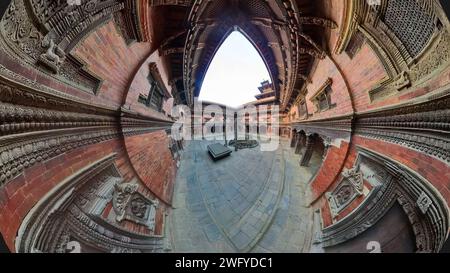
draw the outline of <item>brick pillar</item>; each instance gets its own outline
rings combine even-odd
[[[237,123],[237,114],[235,111],[234,116],[234,133],[235,147],[235,151],[238,151],[237,138],[237,130],[238,132]]]
[[[313,153],[314,147],[314,139],[313,135],[307,135],[306,138],[306,143],[305,147],[306,147],[305,151],[300,161],[300,165],[303,166],[308,166]]]

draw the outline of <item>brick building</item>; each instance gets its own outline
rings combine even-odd
[[[198,1],[130,0],[80,1],[80,5],[62,1],[2,0],[0,7],[0,246],[4,252],[167,252],[176,251],[366,252],[379,249],[384,252],[438,252],[443,249],[450,230],[450,24],[444,0],[276,0]],[[171,133],[174,122],[173,107],[184,104],[192,110],[210,63],[221,44],[232,31],[240,31],[253,43],[267,67],[272,80],[262,83],[256,104],[277,104],[280,108],[280,147],[276,151],[261,153],[254,149],[238,151],[222,162],[209,163],[203,141],[176,140]],[[229,186],[208,188],[208,181],[228,176]],[[295,203],[300,195],[303,203]]]

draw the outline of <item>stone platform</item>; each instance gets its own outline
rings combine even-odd
[[[228,156],[232,153],[232,150],[219,143],[215,143],[215,144],[208,145],[207,148],[210,154],[214,160],[218,160]]]

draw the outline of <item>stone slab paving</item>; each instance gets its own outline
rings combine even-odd
[[[302,252],[308,252],[311,244],[311,239],[313,215],[312,211],[309,207],[307,195],[308,193],[308,183],[318,168],[313,168],[301,167],[299,164],[300,156],[295,154],[288,141],[282,141],[282,149],[284,150],[285,168],[285,186],[280,204],[271,225],[252,252],[276,252],[274,253],[287,252],[293,253]]]
[[[285,141],[276,152],[261,152],[259,148],[241,150],[220,161],[214,162],[208,154],[206,146],[213,142],[205,141],[192,141],[187,145],[177,177],[173,203],[174,209],[170,216],[172,244],[174,252],[297,252],[308,251],[309,243],[312,215],[305,203],[305,189],[312,174],[305,168],[299,166],[299,155],[298,157]]]

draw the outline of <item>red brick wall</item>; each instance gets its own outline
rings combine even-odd
[[[169,147],[169,140],[167,134],[163,131],[160,131],[152,133],[125,138],[125,144],[132,166],[135,170],[138,176],[147,187],[162,200],[168,203],[171,203],[173,188],[176,172],[176,164],[172,157]]]
[[[311,184],[312,192],[312,202],[316,201],[319,198],[326,192],[338,177],[342,169],[345,162],[349,147],[348,142],[342,141],[340,147],[330,146],[325,159],[315,178],[314,179]]]
[[[321,208],[320,213],[321,211],[322,223],[322,228],[325,228],[332,225],[333,223],[331,212],[329,205],[325,198],[323,198],[321,203],[316,205],[317,206],[318,206]]]
[[[328,58],[319,61],[311,77],[312,83],[307,86],[308,92],[306,98],[308,112],[313,115],[313,119],[325,118],[353,113],[352,102],[349,91],[339,69],[330,58]],[[311,99],[322,86],[328,78],[331,78],[333,82],[331,86],[332,90],[331,97],[331,103],[336,105],[335,107],[325,111],[314,113],[316,110],[314,105]]]
[[[363,47],[360,50],[351,60],[345,52],[339,55],[332,55],[338,65],[342,70],[342,72],[348,84],[351,91],[351,95],[356,112],[359,112],[366,110],[370,107],[369,89],[370,90],[384,79],[387,75],[379,59],[368,44],[364,43]]]
[[[339,27],[328,32],[328,45],[332,53],[332,57],[336,64],[342,72],[342,76],[347,82],[355,111],[359,112],[367,109],[370,103],[368,92],[371,89],[378,83],[384,79],[387,75],[381,62],[375,53],[369,45],[366,42],[352,60],[345,52],[338,55],[333,53],[340,33],[343,19],[344,1],[338,0],[324,0],[324,5],[326,17],[331,19],[337,23]]]
[[[96,97],[91,99],[119,108],[123,104],[125,95],[130,83],[142,61],[148,58],[151,49],[149,43],[133,43],[128,47],[122,37],[118,32],[114,22],[110,21],[92,33],[72,51],[75,55],[87,63],[87,68],[104,80],[103,84]]]
[[[123,140],[111,140],[103,143],[87,146],[45,161],[25,170],[21,175],[0,188],[0,231],[3,235],[10,249],[14,250],[14,241],[18,227],[31,208],[48,192],[67,177],[93,162],[113,152],[119,153],[116,163],[126,181],[130,181],[134,177],[142,177],[145,183],[140,190],[151,198],[158,196],[162,201],[170,202],[176,169],[168,147],[168,141],[163,132],[128,139],[126,143],[132,143],[135,139],[140,146],[129,145],[131,153],[129,156]],[[66,93],[74,95],[91,103],[101,104],[118,109],[124,104],[128,94],[132,94],[129,99],[137,103],[137,95],[139,90],[148,86],[148,63],[152,61],[156,62],[164,80],[167,86],[167,76],[158,52],[150,56],[151,50],[151,43],[137,43],[127,46],[115,26],[112,20],[88,35],[71,53],[86,63],[87,68],[102,79],[103,83],[97,95],[92,95],[57,81],[29,67],[24,67],[0,52],[0,63],[15,72],[37,82]],[[146,108],[139,108],[139,113],[164,119],[164,115]],[[163,210],[158,210],[156,233],[161,235],[162,227]],[[124,222],[124,227],[136,231],[147,233],[141,227],[129,222]],[[161,203],[162,209],[168,208],[166,204]],[[164,110],[169,111],[169,103]],[[144,147],[143,154],[139,149]],[[130,85],[132,91],[128,92]]]
[[[0,229],[10,249],[14,250],[14,240],[18,229],[22,221],[31,208],[54,187],[66,178],[82,168],[111,153],[120,150],[120,144],[116,140],[112,140],[100,144],[87,146],[58,156],[41,163],[39,163],[25,170],[23,174],[8,182],[4,187],[0,188],[2,198],[0,198]],[[118,162],[120,170],[126,175],[128,171],[122,162]]]
[[[138,102],[138,98],[140,93],[147,95],[150,89],[150,84],[148,80],[149,72],[150,74],[149,64],[153,62],[157,64],[158,71],[160,72],[163,82],[167,88],[170,93],[172,89],[168,83],[168,77],[166,72],[164,68],[165,64],[162,58],[160,58],[158,50],[150,56],[141,64],[133,78],[129,87],[125,95],[125,107],[146,116],[162,119],[168,119],[165,115],[154,110]],[[163,110],[168,114],[170,114],[172,109],[173,99],[167,99],[163,105]]]
[[[310,76],[313,83],[308,85],[308,93],[307,97],[308,111],[311,115],[315,109],[309,99],[328,77],[333,79],[331,103],[336,103],[336,109],[314,114],[313,119],[320,119],[352,112],[352,106],[355,112],[362,112],[405,102],[438,90],[450,84],[450,67],[428,80],[417,85],[375,102],[370,102],[369,91],[386,78],[387,74],[379,58],[366,41],[352,60],[345,52],[339,55],[333,54],[341,29],[343,17],[344,1],[336,0],[322,0],[319,5],[324,6],[324,17],[332,19],[340,26],[336,29],[326,31],[326,37],[331,54],[327,59],[319,61],[316,68]],[[353,136],[351,143],[340,149],[333,147],[330,151],[312,183],[312,198],[315,207],[321,208],[324,225],[326,226],[332,223],[330,212],[323,194],[337,186],[339,175],[343,167],[352,168],[357,156],[356,145],[365,147],[399,162],[415,171],[431,182],[449,203],[450,201],[450,167],[441,161],[421,153],[399,145]],[[336,219],[341,219],[347,215],[363,201],[365,197],[361,197],[352,202]],[[291,113],[297,110],[292,108]]]

